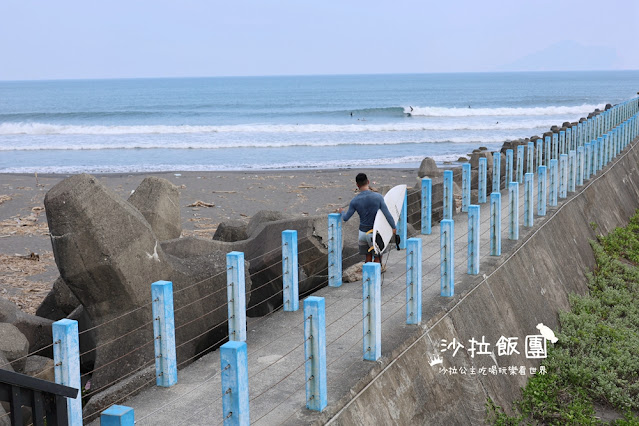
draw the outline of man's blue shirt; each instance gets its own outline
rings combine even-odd
[[[366,232],[372,229],[377,211],[381,210],[392,228],[395,229],[395,222],[386,204],[382,195],[369,190],[360,192],[350,203],[349,208],[345,213],[342,213],[342,218],[344,221],[348,221],[356,210],[360,218],[360,223],[359,230],[365,232]]]

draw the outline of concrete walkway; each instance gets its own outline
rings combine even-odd
[[[247,335],[251,423],[256,425],[305,424],[320,420],[320,415],[305,408],[305,387],[303,309],[300,301],[300,310],[296,312],[277,311],[265,317],[249,319]],[[136,423],[148,425],[214,425],[223,423],[224,417],[222,412],[219,350],[206,355],[178,372],[178,384],[170,388],[151,387],[119,404],[135,408]],[[362,360],[362,281],[355,283],[345,283],[340,288],[326,287],[313,294],[325,298],[326,312],[328,394],[329,408],[348,395],[352,389],[365,385],[380,363]],[[390,255],[382,287],[382,357],[390,359],[399,351],[410,336],[422,330],[422,326],[405,325],[406,305],[405,260],[406,252],[393,250]],[[423,250],[423,313],[422,324],[443,313],[442,308],[450,299],[440,297],[440,225],[434,225],[431,235],[421,235]],[[467,241],[468,225],[466,212],[454,215],[455,223],[455,281],[474,279],[467,276]],[[475,276],[478,283],[499,258],[489,256],[489,221],[490,205],[486,203],[481,205],[480,275]],[[502,190],[502,250],[508,249],[508,193]],[[525,237],[527,227],[523,229],[523,185],[520,185],[520,238]],[[534,204],[536,212],[536,179]],[[535,223],[544,219],[535,217]]]

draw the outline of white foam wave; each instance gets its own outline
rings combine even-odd
[[[412,112],[409,106],[404,108],[404,112],[413,116],[444,117],[459,117],[482,116],[555,116],[588,114],[598,108],[603,109],[605,105],[589,105],[585,104],[578,106],[555,106],[522,108],[455,108],[433,107],[413,107]]]
[[[296,169],[324,169],[370,167],[398,167],[405,166],[416,167],[423,160],[424,156],[405,156],[395,158],[338,160],[323,162],[319,166],[317,162],[306,161],[274,164],[275,163],[222,165],[200,164],[196,165],[184,164],[159,165],[155,164],[119,165],[58,166],[28,167],[16,167],[0,169],[0,173],[25,173],[56,174],[97,173],[128,173],[151,172],[184,171],[228,171],[251,170]],[[448,154],[431,157],[440,164],[445,161],[455,161],[461,154]]]
[[[85,135],[180,134],[233,133],[339,133],[384,132],[432,131],[444,131],[467,130],[479,131],[484,130],[523,130],[549,127],[552,123],[547,120],[505,121],[497,122],[483,120],[485,122],[467,122],[419,123],[397,123],[381,124],[363,123],[342,125],[332,124],[303,124],[299,125],[289,124],[276,125],[272,124],[237,125],[210,126],[200,125],[145,125],[115,126],[93,125],[65,125],[41,123],[8,122],[0,124],[0,135]]]
[[[200,149],[212,150],[219,149],[262,148],[315,147],[360,146],[358,145],[373,146],[414,145],[424,144],[441,143],[463,144],[470,143],[484,144],[489,143],[499,143],[519,138],[514,135],[467,135],[465,136],[443,138],[427,137],[414,140],[354,141],[347,140],[341,141],[330,140],[314,141],[300,141],[294,140],[273,142],[269,141],[244,141],[240,142],[210,141],[197,142],[191,141],[166,141],[144,140],[109,142],[77,143],[68,142],[58,143],[48,140],[40,142],[31,140],[18,143],[0,145],[0,151],[41,151],[48,150],[52,151],[63,150],[75,151],[94,150],[125,150],[148,149],[168,149],[177,150]]]

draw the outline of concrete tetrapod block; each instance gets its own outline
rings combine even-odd
[[[22,372],[26,364],[26,356],[28,353],[29,343],[26,337],[14,325],[7,323],[0,323],[0,336],[3,336],[0,340],[0,352],[2,352],[7,361],[11,362],[11,365],[15,371]]]
[[[166,179],[154,177],[147,177],[141,183],[128,200],[144,216],[159,240],[168,240],[180,237],[182,230],[178,188]]]

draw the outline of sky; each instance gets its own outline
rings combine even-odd
[[[481,0],[450,0],[435,2],[427,0],[378,1],[346,0],[256,0],[234,1],[202,0],[151,0],[68,1],[2,0],[0,4],[0,80],[15,80],[280,75],[524,71],[563,70],[639,70],[639,0]]]

